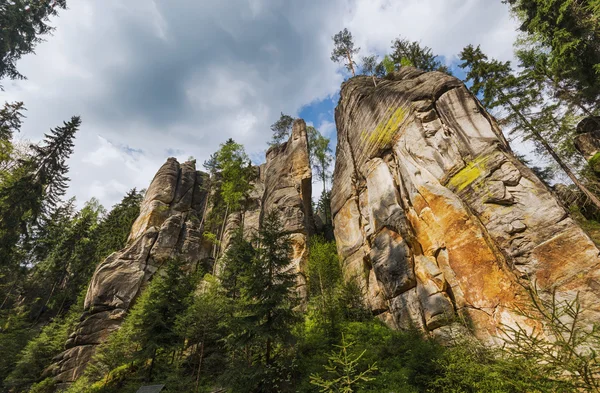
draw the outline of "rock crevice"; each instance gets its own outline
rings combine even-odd
[[[526,287],[535,284],[543,297],[556,290],[560,299],[572,299],[579,293],[587,320],[592,321],[600,315],[600,307],[595,300],[600,293],[592,283],[598,282],[598,250],[584,232],[568,217],[567,213],[543,183],[514,157],[496,122],[458,79],[438,72],[425,73],[406,66],[373,86],[371,77],[355,77],[344,83],[336,111],[338,143],[332,195],[332,211],[336,238],[346,278],[358,280],[365,290],[370,308],[391,326],[401,328],[416,327],[442,337],[455,328],[457,319],[468,319],[475,335],[484,340],[494,341],[503,325],[536,325],[515,310],[530,303]]]

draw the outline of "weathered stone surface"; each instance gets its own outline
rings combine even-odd
[[[306,296],[306,280],[304,273],[308,255],[308,238],[314,231],[314,223],[312,209],[312,173],[308,153],[308,141],[305,121],[297,118],[293,123],[292,132],[288,141],[279,146],[271,147],[266,154],[266,162],[263,169],[261,165],[261,178],[264,182],[264,193],[262,199],[260,219],[271,210],[279,210],[284,226],[284,230],[291,235],[293,251],[292,264],[298,275],[298,292],[302,297]]]
[[[515,158],[495,121],[457,79],[439,72],[426,73],[407,67],[374,84],[370,77],[355,77],[344,83],[336,113],[338,144],[331,205],[338,249],[347,277],[361,281],[373,311],[393,327],[417,327],[440,337],[450,337],[461,330],[455,321],[467,317],[476,337],[493,342],[502,324],[536,325],[518,314],[516,307],[528,307],[530,300],[523,286],[536,282],[542,297],[555,289],[561,298],[572,298],[579,292],[588,322],[600,318],[600,277],[598,250],[587,236],[569,217],[566,211],[541,181]]]
[[[177,259],[188,269],[195,269],[196,265],[210,253],[210,245],[202,240],[202,220],[207,198],[208,180],[207,175],[196,171],[194,162],[179,163],[173,158],[169,158],[155,176],[142,203],[139,216],[133,225],[126,248],[111,255],[97,267],[89,285],[84,307],[85,311],[76,330],[68,339],[65,351],[57,357],[51,371],[60,383],[71,382],[81,375],[88,361],[93,355],[96,346],[106,340],[110,333],[119,328],[125,315],[145,285],[169,258]]]
[[[214,267],[206,262],[215,258],[213,246],[203,235],[203,223],[210,206],[210,182],[207,174],[195,170],[195,162],[178,163],[174,158],[169,158],[155,176],[142,203],[139,216],[133,224],[126,248],[110,256],[98,266],[90,283],[85,302],[85,311],[76,330],[68,339],[65,351],[55,359],[55,363],[47,372],[55,375],[58,383],[68,383],[80,376],[98,344],[104,342],[111,333],[120,327],[127,312],[146,284],[169,258],[181,261],[183,268],[194,270],[200,262],[203,269]],[[299,273],[298,291],[302,297],[306,295],[304,271],[308,255],[308,237],[314,230],[311,193],[312,176],[308,155],[308,143],[305,123],[301,120],[295,120],[289,141],[268,151],[266,163],[256,168],[257,174],[252,190],[242,211],[229,213],[223,226],[221,250],[226,250],[236,229],[243,225],[245,236],[249,238],[259,229],[262,218],[268,211],[276,208],[281,214],[285,230],[291,235],[293,268]],[[218,263],[214,268],[219,273]]]

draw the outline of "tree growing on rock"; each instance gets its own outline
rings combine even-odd
[[[392,41],[392,52],[390,56],[397,69],[403,66],[412,66],[424,71],[439,71],[449,73],[449,69],[443,63],[438,60],[438,56],[433,54],[432,49],[426,46],[422,46],[418,41],[410,41],[401,37],[400,37]]]
[[[355,68],[355,62],[353,58],[360,50],[360,48],[355,48],[352,35],[347,28],[345,28],[332,37],[334,44],[334,48],[331,55],[331,61],[338,63],[343,63],[347,70],[351,72],[353,77],[356,75]]]
[[[370,76],[372,76],[372,81],[373,79],[374,86],[377,86],[375,76],[377,72],[377,57],[376,55],[372,55],[370,56],[362,57],[362,62],[361,67],[363,74]]]
[[[285,141],[286,137],[287,139],[292,129],[294,118],[281,112],[280,118],[274,123],[270,127],[273,133],[272,140],[270,143],[271,146],[278,146]]]

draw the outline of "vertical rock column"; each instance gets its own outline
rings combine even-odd
[[[156,174],[142,202],[140,214],[133,225],[126,248],[112,254],[98,266],[91,280],[85,300],[84,311],[77,329],[68,339],[65,351],[57,357],[51,369],[58,382],[65,383],[71,382],[81,376],[97,345],[105,341],[112,332],[119,328],[126,314],[146,284],[168,259],[173,258],[181,262],[186,269],[194,269],[201,260],[209,256],[211,246],[202,240],[202,222],[207,200],[208,175],[195,170],[195,162],[186,162],[180,165],[175,158],[169,158]]]
[[[314,224],[312,210],[312,174],[308,152],[308,141],[305,122],[301,119],[296,119],[293,124],[291,136],[288,141],[279,146],[271,147],[266,154],[266,164],[261,169],[261,176],[264,180],[264,193],[262,198],[260,219],[271,210],[275,209],[280,213],[284,226],[284,230],[290,234],[293,248],[293,266],[299,274],[297,290],[301,297],[306,297],[306,279],[304,274],[308,255],[308,238],[314,231]]]
[[[542,296],[548,296],[555,287],[560,298],[574,298],[578,292],[585,310],[584,317],[591,322],[600,316],[598,297],[600,290],[598,250],[584,232],[571,220],[552,194],[536,176],[513,156],[495,121],[457,79],[438,72],[424,73],[408,66],[373,85],[369,77],[355,77],[344,83],[336,113],[338,143],[332,198],[335,234],[347,278],[357,280],[364,286],[371,309],[392,326],[403,328],[415,327],[442,337],[467,324],[483,340],[493,340],[502,325],[538,326],[536,322],[523,317],[515,310],[519,307],[532,307],[525,286],[536,284]],[[461,317],[469,323],[458,325],[456,317]]]

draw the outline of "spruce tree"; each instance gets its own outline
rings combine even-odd
[[[113,252],[121,249],[125,246],[133,224],[140,212],[140,205],[143,199],[143,192],[139,192],[134,188],[128,192],[118,204],[114,205],[112,209],[102,220],[98,226],[97,231],[97,246],[95,260],[99,262]]]
[[[150,364],[148,370],[147,380],[152,380],[153,372],[157,359],[163,355],[171,353],[183,343],[176,327],[176,321],[178,316],[184,313],[188,306],[187,301],[191,292],[194,288],[194,280],[182,270],[181,262],[177,260],[168,260],[163,275],[156,277],[148,290],[148,294],[143,305],[140,306],[139,314],[132,324],[135,341],[139,343],[139,350],[136,356],[143,359],[150,359]]]
[[[579,96],[582,101],[596,106],[600,97],[600,35],[600,3],[596,0],[505,0],[522,23],[520,29],[528,34],[528,38],[541,44],[548,57],[548,76],[557,83],[561,84],[574,95]]]
[[[51,16],[57,15],[59,10],[66,8],[66,0],[0,0],[0,78],[21,79],[26,78],[16,69],[16,62],[24,55],[33,52],[36,45],[42,41],[42,37],[52,32],[53,28],[48,23]]]
[[[227,250],[224,255],[222,263],[223,268],[219,275],[221,286],[225,296],[235,302],[241,298],[242,284],[242,278],[252,262],[255,251],[251,243],[243,238],[243,230],[240,228],[234,232]]]
[[[81,120],[79,116],[73,116],[71,120],[45,134],[44,144],[40,146],[32,146],[33,151],[33,155],[32,159],[36,168],[34,174],[33,180],[41,185],[43,189],[43,193],[39,211],[34,213],[36,219],[38,213],[42,213],[46,214],[55,208],[66,191],[69,179],[66,175],[69,169],[66,162],[73,151],[75,134],[78,130],[81,124]]]
[[[290,326],[296,319],[296,315],[293,309],[296,304],[296,298],[294,290],[296,283],[296,274],[292,269],[290,256],[292,251],[291,242],[288,234],[284,232],[282,223],[278,212],[274,210],[267,213],[261,223],[261,227],[253,242],[255,246],[255,256],[243,276],[243,295],[245,302],[246,313],[247,339],[251,342],[260,343],[263,350],[264,364],[270,365],[275,354],[276,343],[288,343],[291,338]]]
[[[2,182],[2,173],[14,165],[12,158],[13,146],[11,142],[14,133],[19,132],[22,123],[23,113],[25,109],[22,102],[15,102],[13,103],[5,103],[4,107],[0,110],[0,182]]]

